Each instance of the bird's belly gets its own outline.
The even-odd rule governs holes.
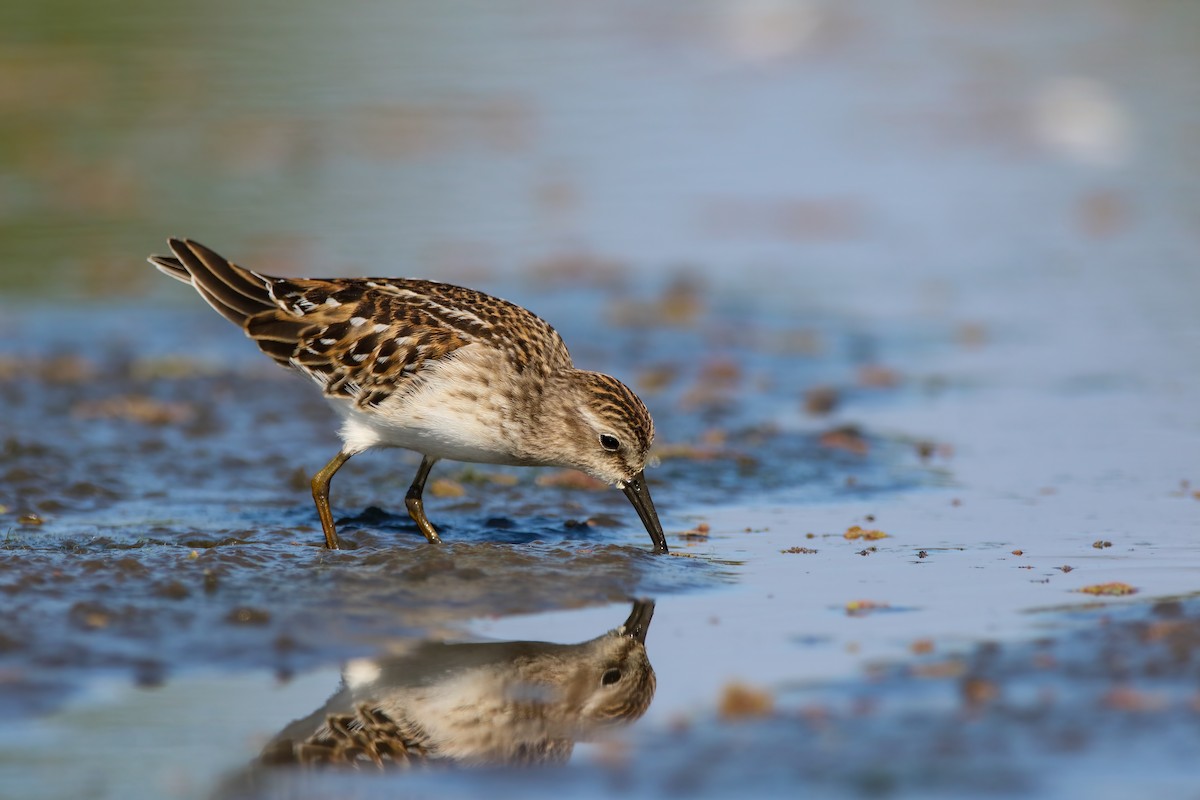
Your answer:
[[[485,406],[457,402],[443,398],[424,401],[418,396],[400,406],[368,411],[355,408],[351,403],[335,402],[335,407],[343,417],[341,436],[349,452],[359,452],[373,446],[398,447],[412,450],[434,458],[477,463],[508,464],[528,463],[516,453],[502,434],[503,427],[497,413]]]

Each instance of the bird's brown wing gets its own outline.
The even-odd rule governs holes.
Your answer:
[[[414,389],[426,367],[452,356],[459,349],[475,342],[489,347],[514,370],[521,373],[535,363],[543,370],[570,366],[571,360],[564,343],[551,326],[521,307],[474,290],[430,281],[380,278],[324,279],[293,279],[268,276],[239,267],[195,241],[169,239],[175,258],[156,256],[150,260],[164,273],[194,286],[210,306],[243,329],[262,351],[282,365],[296,368],[314,379],[328,396],[349,398],[361,407],[378,405],[394,394]]]

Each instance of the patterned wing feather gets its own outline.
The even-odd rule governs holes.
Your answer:
[[[248,319],[245,329],[263,351],[282,364],[293,366],[316,380],[327,395],[351,398],[360,406],[375,406],[395,392],[411,388],[426,365],[448,357],[456,350],[481,339],[477,333],[446,323],[431,314],[419,294],[401,298],[379,290],[379,282],[366,279],[319,280],[275,279],[270,289],[277,308]]]
[[[551,326],[521,307],[476,291],[431,281],[372,278],[309,280],[274,279],[270,291],[278,309],[249,319],[244,328],[267,354],[308,374],[321,385],[327,395],[351,398],[359,407],[377,406],[395,393],[414,389],[427,366],[450,357],[460,348],[476,343],[498,351],[496,356],[519,374],[535,363],[540,370],[568,367],[572,364],[565,344]]]
[[[474,290],[431,281],[377,278],[333,279],[293,279],[268,276],[239,267],[195,241],[171,239],[170,244],[175,257],[153,256],[150,261],[166,274],[192,285],[213,308],[243,329],[265,354],[284,366],[296,368],[314,379],[327,395],[348,398],[361,407],[377,405],[395,393],[409,391],[419,383],[424,367],[450,357],[460,348],[476,343],[493,349],[506,366],[521,374],[532,365],[547,371],[571,366],[571,359],[563,341],[550,325],[521,307]]]

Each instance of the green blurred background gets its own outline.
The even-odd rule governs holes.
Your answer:
[[[804,273],[800,286],[865,297],[864,306],[965,301],[990,281],[1031,280],[1046,271],[1139,268],[1195,291],[1200,199],[1200,4],[1186,0],[1066,0],[1052,4],[995,0],[905,0],[887,4],[776,0],[699,0],[695,2],[403,2],[115,3],[15,0],[0,9],[0,289],[3,299],[139,295],[158,285],[142,259],[172,234],[199,238],[243,263],[279,273],[416,275],[468,281],[496,273],[588,272],[611,267],[654,274],[687,265],[753,289]]]

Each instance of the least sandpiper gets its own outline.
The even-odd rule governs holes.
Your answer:
[[[193,286],[209,305],[240,328],[271,358],[312,378],[342,418],[340,451],[312,478],[311,487],[328,548],[339,548],[329,501],[330,479],[350,457],[374,446],[404,447],[424,456],[406,496],[407,512],[430,543],[441,542],[423,507],[423,488],[432,467],[440,459],[483,463],[574,468],[621,489],[634,506],[659,554],[669,550],[643,473],[655,432],[646,406],[625,384],[605,374],[576,369],[564,342],[550,325],[524,308],[474,290],[426,280],[377,278],[297,279],[273,277],[239,267],[194,240],[169,239],[173,256],[153,256],[149,259],[162,273]]]
[[[654,609],[653,601],[637,600],[624,624],[594,639],[571,645],[524,641],[451,644],[422,641],[379,659],[357,659],[344,666],[342,686],[319,710],[288,725],[265,747],[259,760],[271,765],[300,764],[406,766],[437,763],[475,766],[560,763],[568,758],[577,740],[590,740],[613,728],[633,722],[644,714],[655,693],[656,677],[646,653],[645,640]]]

